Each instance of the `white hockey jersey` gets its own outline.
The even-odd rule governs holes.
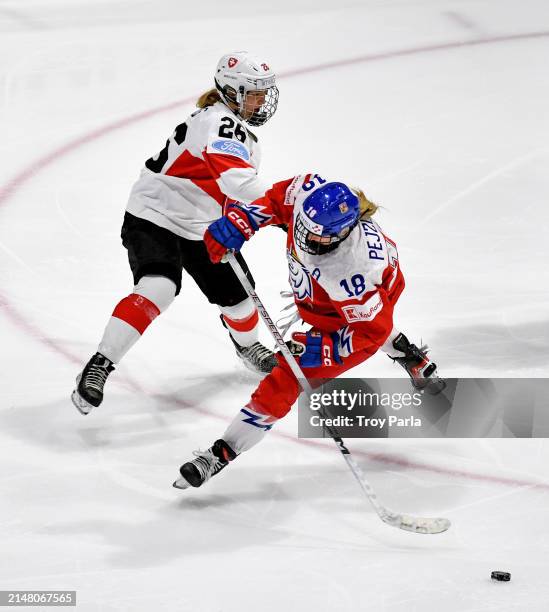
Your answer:
[[[186,121],[178,126],[160,153],[148,160],[131,192],[126,210],[133,215],[150,221],[184,238],[201,241],[209,224],[221,216],[225,197],[247,203],[251,202],[265,193],[267,186],[257,176],[260,159],[260,150],[256,136],[249,131],[238,117],[223,103],[217,102],[212,106],[195,111]]]

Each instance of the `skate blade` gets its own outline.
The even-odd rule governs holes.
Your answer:
[[[447,385],[445,380],[438,378],[436,378],[429,381],[425,388],[426,392],[432,395],[437,395],[441,393],[445,389]]]
[[[77,409],[81,414],[86,416],[92,410],[93,406],[84,400],[78,393],[76,389],[71,393],[71,398],[72,402]]]
[[[79,412],[83,415],[88,415],[91,410],[94,407],[81,397],[77,390],[82,375],[78,375],[76,382],[76,387],[71,394],[71,398],[72,402]]]
[[[183,490],[191,487],[191,484],[183,478],[182,477],[173,482],[172,486],[177,489]]]
[[[437,377],[432,377],[430,378],[416,379],[412,379],[412,383],[413,387],[419,391],[423,392],[424,391],[431,395],[436,395],[440,393],[445,389],[447,385],[445,380]]]

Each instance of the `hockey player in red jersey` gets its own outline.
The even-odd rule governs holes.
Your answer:
[[[227,328],[238,355],[248,367],[262,373],[270,372],[277,362],[273,353],[258,342],[258,312],[229,266],[211,263],[203,238],[205,229],[223,213],[222,207],[227,199],[248,203],[264,194],[266,187],[258,177],[260,151],[257,137],[244,125],[261,126],[276,112],[278,98],[275,74],[266,63],[245,52],[235,52],[220,58],[215,75],[215,88],[204,93],[197,102],[198,110],[177,127],[160,152],[148,160],[130,194],[121,233],[122,241],[127,251],[134,282],[133,292],[116,305],[97,350],[78,377],[71,399],[81,413],[87,414],[102,402],[105,382],[114,368],[154,319],[169,306],[180,291],[183,268],[193,278],[209,302],[219,306],[222,324]],[[244,260],[240,257],[240,262],[252,280]]]
[[[424,350],[411,343],[393,324],[393,311],[404,286],[396,245],[372,218],[377,208],[360,190],[354,190],[339,182],[330,182],[317,175],[308,174],[275,184],[266,194],[249,205],[231,204],[222,218],[210,225],[204,239],[212,261],[220,261],[229,248],[237,252],[259,227],[270,224],[287,224],[287,253],[290,283],[300,318],[313,327],[310,331],[293,333],[289,345],[307,379],[333,378],[366,360],[380,349],[405,368],[415,387],[437,392],[441,389],[435,366]],[[196,458],[180,466],[181,477],[173,484],[176,488],[198,487],[222,469],[239,454],[258,443],[277,420],[285,416],[300,394],[299,384],[284,358],[277,353],[278,365],[260,383],[248,403],[233,420],[221,438],[207,451],[195,453]]]

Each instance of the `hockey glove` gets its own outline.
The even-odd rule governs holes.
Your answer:
[[[289,343],[290,349],[294,355],[299,356],[299,362],[301,367],[305,368],[325,366],[331,366],[337,364],[341,364],[342,360],[339,354],[339,337],[337,333],[330,333],[318,331],[313,329],[305,333],[301,332],[294,332],[292,335],[292,341]]]
[[[249,239],[255,232],[258,228],[258,224],[244,207],[234,203],[230,203],[226,208],[224,216],[210,224],[204,235],[204,240],[210,259],[214,263],[219,263],[228,250],[240,251],[245,241]]]

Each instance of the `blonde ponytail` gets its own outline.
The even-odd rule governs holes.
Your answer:
[[[212,105],[221,100],[220,94],[216,88],[212,88],[201,95],[196,102],[196,106],[201,109]]]
[[[361,189],[356,187],[352,189],[353,193],[357,196],[359,200],[360,212],[360,219],[366,219],[372,217],[376,212],[378,210],[378,206],[373,202],[369,200]]]

